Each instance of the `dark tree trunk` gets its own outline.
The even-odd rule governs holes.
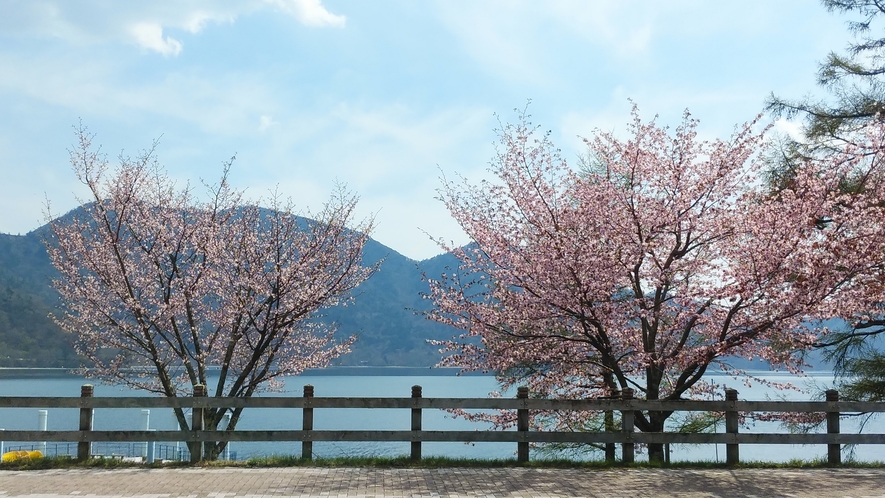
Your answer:
[[[647,429],[644,429],[644,432],[663,432],[666,419],[667,419],[672,412],[649,412]],[[663,443],[649,443],[647,448],[648,450],[649,461],[656,463],[665,463],[665,448]]]

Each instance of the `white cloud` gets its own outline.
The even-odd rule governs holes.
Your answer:
[[[260,197],[277,187],[286,196],[290,196],[301,207],[318,207],[326,200],[336,181],[343,182],[360,195],[359,216],[376,215],[375,239],[411,258],[420,259],[436,255],[441,251],[430,236],[461,244],[467,242],[466,236],[441,203],[434,200],[442,172],[453,180],[460,173],[474,181],[485,176],[485,168],[493,154],[494,118],[491,109],[483,107],[455,107],[438,110],[412,108],[402,104],[367,105],[360,103],[340,103],[329,109],[319,110],[317,114],[274,113],[273,120],[279,122],[265,135],[237,143],[238,160],[231,175],[235,184],[243,174],[248,176],[248,196]]]
[[[337,139],[321,152],[331,158],[348,157],[336,169],[355,181],[355,186],[361,191],[398,182],[406,183],[424,177],[427,171],[434,171],[438,165],[446,169],[457,167],[463,172],[468,168],[484,169],[492,150],[486,151],[488,156],[474,158],[474,163],[465,165],[462,158],[456,159],[458,148],[469,142],[484,148],[492,133],[493,121],[492,109],[486,108],[455,107],[422,115],[404,105],[387,105],[368,108],[341,103],[330,112],[335,119]]]
[[[0,231],[13,229],[9,218],[28,220],[13,228],[33,228],[44,192],[55,201],[70,194],[64,151],[71,139],[67,128],[79,118],[94,129],[109,153],[140,146],[161,135],[161,159],[181,181],[216,178],[219,162],[237,153],[232,178],[258,197],[277,185],[302,206],[319,207],[335,180],[345,181],[362,196],[361,209],[379,215],[378,239],[411,257],[428,257],[439,250],[419,229],[459,244],[464,236],[439,202],[432,201],[441,171],[451,180],[461,173],[472,183],[486,177],[485,167],[494,155],[494,110],[510,123],[510,109],[531,97],[534,122],[552,131],[568,162],[585,149],[577,135],[589,136],[596,127],[623,135],[630,118],[630,96],[639,104],[644,121],[659,113],[662,125],[678,123],[686,106],[699,118],[704,136],[728,136],[736,123],[752,118],[770,92],[787,97],[813,89],[814,61],[844,42],[844,21],[800,0],[755,0],[730,6],[685,0],[655,3],[632,0],[471,1],[444,0],[417,5],[399,0],[381,3],[310,0],[163,0],[128,2],[101,0],[0,0],[0,99],[6,114],[0,132],[0,174],[17,200],[0,199]],[[30,173],[42,166],[59,177],[46,179]],[[359,28],[333,31],[303,27],[344,27]]]
[[[169,36],[163,37],[163,29],[161,25],[150,23],[136,23],[131,28],[131,32],[137,44],[146,49],[154,51],[166,56],[176,56],[181,52],[182,48],[181,42]]]
[[[238,18],[264,9],[275,8],[284,12],[305,26],[318,27],[344,27],[346,16],[331,13],[322,5],[321,0],[194,0],[186,2],[175,0],[161,0],[146,2],[107,2],[96,0],[73,2],[58,0],[29,0],[8,8],[0,5],[0,36],[9,34],[27,37],[48,37],[76,44],[91,44],[112,41],[133,42],[143,48],[169,56],[178,55],[183,49],[183,43],[167,34],[171,30],[179,30],[194,34],[200,33],[209,23],[232,23]]]
[[[499,2],[471,2],[467,3],[445,2],[436,2],[440,20],[452,33],[461,44],[465,52],[474,59],[482,70],[508,80],[545,84],[549,83],[550,76],[549,71],[540,70],[546,65],[545,49],[548,45],[537,43],[538,22],[541,18],[538,12],[532,12],[530,7],[523,3],[514,2],[503,5]],[[540,38],[546,42],[548,38]]]
[[[9,69],[0,73],[0,91],[30,97],[69,110],[86,119],[106,118],[128,120],[127,116],[140,115],[161,116],[167,126],[176,121],[193,124],[200,130],[222,136],[246,136],[256,133],[262,122],[261,116],[272,116],[274,109],[279,109],[281,97],[260,73],[233,72],[222,74],[209,74],[193,71],[172,72],[154,77],[146,78],[130,84],[119,84],[120,74],[107,64],[91,59],[81,60],[58,54],[26,57],[0,53],[0,67]]]
[[[589,105],[577,106],[562,113],[559,120],[563,136],[579,151],[583,151],[584,147],[582,140],[574,137],[590,137],[597,129],[604,132],[613,132],[617,137],[625,138],[631,118],[630,113],[633,103],[637,104],[641,120],[646,121],[655,120],[659,125],[674,128],[682,122],[683,114],[688,109],[692,117],[699,120],[699,135],[703,140],[725,139],[731,136],[736,127],[752,120],[761,112],[765,89],[748,88],[741,83],[713,89],[687,81],[682,87],[649,86],[636,82],[613,88],[608,95],[600,96]]]
[[[259,124],[258,131],[263,133],[273,126],[279,124],[278,122],[274,120],[272,116],[266,115],[261,115],[259,120]]]
[[[804,141],[805,138],[803,132],[801,124],[783,118],[779,118],[774,123],[773,127],[776,132],[784,133],[794,140],[800,142]]]
[[[187,14],[183,23],[180,24],[181,27],[191,33],[199,33],[209,22],[222,23],[233,23],[236,18],[236,14],[229,12],[214,12],[201,10],[197,10]]]
[[[581,0],[568,0],[545,4],[548,15],[573,35],[586,40],[604,49],[609,53],[619,58],[632,58],[645,55],[649,50],[653,34],[652,25],[658,11],[653,4],[633,4],[619,0],[598,0],[591,3]]]
[[[326,26],[337,27],[344,27],[346,22],[346,16],[332,14],[322,5],[320,0],[265,0],[266,3],[274,6],[292,16],[307,26],[322,27]]]
[[[462,2],[440,1],[436,3],[440,20],[462,44],[465,50],[484,69],[509,81],[517,81],[546,86],[555,85],[565,69],[576,64],[593,64],[594,59],[604,56],[626,66],[634,66],[648,56],[653,39],[652,22],[656,16],[655,8],[644,5],[625,5],[621,0],[599,0],[591,2],[576,0],[537,2],[515,0],[511,1]],[[576,61],[572,56],[576,42],[583,44],[582,59]]]

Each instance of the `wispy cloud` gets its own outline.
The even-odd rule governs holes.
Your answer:
[[[630,98],[639,104],[644,120],[658,114],[661,124],[677,124],[687,107],[699,118],[703,135],[729,136],[735,124],[752,118],[770,92],[790,98],[814,89],[814,63],[846,39],[843,20],[808,5],[807,0],[752,0],[731,4],[678,0],[651,2],[640,0],[446,0],[377,2],[329,0],[161,0],[142,1],[72,0],[0,0],[0,135],[0,177],[12,193],[0,201],[0,231],[26,231],[36,226],[45,192],[61,212],[72,207],[70,175],[66,167],[69,127],[80,119],[94,130],[110,155],[142,147],[161,136],[160,158],[179,182],[216,178],[220,161],[237,154],[231,180],[258,197],[277,186],[302,206],[320,206],[336,179],[347,183],[361,195],[361,210],[379,215],[378,239],[409,256],[426,258],[438,250],[417,227],[441,238],[461,242],[464,236],[434,197],[440,176],[465,176],[472,182],[487,178],[486,164],[494,157],[496,111],[504,123],[515,119],[509,110],[531,100],[532,121],[550,131],[569,162],[585,149],[580,139],[597,127],[621,133],[629,122]],[[791,132],[787,122],[774,126]]]
[[[275,125],[280,124],[274,120],[272,116],[268,115],[261,115],[259,119],[259,124],[258,131],[263,133]]]
[[[489,72],[509,81],[522,81],[544,86],[556,85],[566,67],[575,65],[594,64],[593,60],[604,54],[607,59],[625,65],[636,64],[635,60],[647,57],[653,38],[652,23],[655,7],[628,5],[616,0],[531,2],[522,0],[475,2],[465,3],[442,0],[436,3],[440,19],[461,43],[465,51]],[[580,59],[573,58],[577,47],[582,49]]]
[[[805,139],[801,123],[781,118],[775,121],[773,126],[775,131],[786,134],[793,140],[800,142],[804,141]]]
[[[346,16],[333,14],[326,9],[322,4],[320,0],[265,0],[265,2],[292,16],[305,25],[316,27],[344,27],[346,23]]]
[[[154,51],[166,56],[176,56],[181,52],[182,48],[181,42],[169,36],[163,37],[163,27],[158,24],[150,23],[136,23],[131,28],[131,32],[137,44],[146,49]]]
[[[207,74],[196,71],[171,71],[164,74],[146,76],[133,82],[121,82],[127,75],[120,73],[120,68],[93,60],[82,61],[64,55],[47,54],[29,57],[17,57],[0,52],[0,67],[8,69],[0,75],[0,90],[30,97],[64,109],[68,109],[84,117],[118,119],[145,113],[158,117],[168,124],[174,121],[195,125],[197,129],[224,136],[253,134],[257,131],[256,122],[262,125],[261,116],[271,116],[274,109],[280,106],[280,97],[261,75],[244,72],[233,72],[222,74]],[[264,128],[273,124],[270,120]]]
[[[17,3],[15,8],[2,8],[3,14],[0,18],[0,34],[11,34],[28,36],[41,35],[77,44],[101,43],[111,41],[130,43],[165,56],[178,56],[184,48],[184,42],[168,34],[171,30],[196,34],[212,23],[220,24],[235,22],[237,18],[266,9],[275,9],[283,12],[303,25],[311,27],[344,27],[346,16],[331,13],[317,0],[195,0],[184,2],[173,0],[159,0],[147,2],[106,2],[95,0],[72,2],[61,0],[31,0]]]
[[[571,36],[585,40],[609,54],[628,62],[648,55],[654,34],[653,25],[659,9],[658,5],[641,2],[626,2],[622,0],[598,0],[591,2],[580,0],[564,0],[544,4],[544,14],[557,24]]]

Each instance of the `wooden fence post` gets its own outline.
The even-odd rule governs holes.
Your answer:
[[[529,413],[527,407],[526,409],[524,403],[522,408],[517,409],[517,430],[523,433],[527,433],[529,429]],[[528,441],[518,441],[517,462],[529,462],[529,445]],[[528,387],[522,386],[517,388],[517,399],[528,399],[529,390]]]
[[[622,426],[622,431],[627,439],[622,445],[622,462],[627,463],[634,463],[635,447],[633,442],[634,422],[634,413],[631,401],[633,398],[634,392],[632,388],[625,388],[621,393],[621,398],[624,402],[624,406],[621,410]]]
[[[93,428],[93,408],[81,407],[79,415],[79,431],[91,431]],[[89,460],[91,453],[91,442],[81,440],[78,444],[77,455],[77,459],[81,461]],[[81,398],[89,398],[93,397],[94,391],[93,385],[89,384],[85,384],[81,386]]]
[[[840,434],[840,411],[835,407],[826,413],[827,421],[827,434]],[[828,462],[831,466],[841,464],[841,445],[838,443],[828,444]],[[840,394],[835,390],[826,390],[826,402],[838,403]]]
[[[411,431],[422,431],[422,412],[421,408],[413,407],[411,411]],[[421,459],[422,445],[422,441],[413,439],[411,443],[411,459],[416,461]],[[418,399],[422,398],[422,387],[419,385],[414,385],[411,389],[411,397],[414,399]]]
[[[725,400],[730,403],[725,415],[725,425],[726,433],[731,434],[738,434],[739,430],[739,414],[734,408],[738,398],[738,391],[734,389],[725,389]],[[726,465],[737,465],[739,462],[739,444],[735,443],[726,443]]]
[[[313,431],[313,408],[311,404],[311,400],[314,396],[314,386],[309,384],[304,386],[303,391],[303,396],[305,400],[302,417],[303,421],[302,428],[307,433],[302,441],[302,459],[308,460],[312,460],[312,442],[310,432],[306,431]]]
[[[191,425],[192,431],[204,431],[204,408],[195,405],[192,410],[192,423]],[[191,463],[196,463],[202,460],[203,456],[203,443],[201,440],[190,445],[191,453]],[[194,386],[193,395],[194,398],[207,397],[207,390],[205,385],[199,384]]]

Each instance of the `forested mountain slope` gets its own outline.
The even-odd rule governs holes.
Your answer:
[[[459,331],[428,320],[419,313],[431,304],[420,296],[427,291],[427,284],[422,281],[422,271],[432,278],[457,267],[457,260],[447,253],[418,263],[371,239],[364,249],[364,260],[367,265],[383,259],[380,270],[356,290],[354,300],[347,306],[327,310],[322,320],[339,324],[339,337],[359,336],[351,353],[336,360],[335,365],[396,366],[432,366],[440,360],[439,348],[426,343],[428,339],[450,339]],[[50,284],[55,273],[41,240],[48,227],[44,226],[23,236],[0,234],[0,367],[77,367],[79,361],[71,346],[71,340],[48,316],[58,305],[58,297]],[[731,358],[732,367],[752,370],[767,369],[768,364]],[[808,359],[814,369],[827,369],[817,352],[812,352]]]
[[[440,359],[437,348],[428,344],[426,339],[448,339],[455,334],[453,329],[425,319],[420,313],[429,303],[420,297],[427,287],[421,278],[420,264],[375,241],[370,241],[365,247],[364,260],[368,265],[383,259],[380,271],[358,288],[351,305],[326,310],[323,320],[338,323],[340,337],[359,336],[352,353],[335,361],[337,365],[406,366],[432,366]],[[0,367],[78,367],[78,360],[72,349],[70,339],[48,316],[58,305],[58,297],[50,284],[54,271],[42,242],[45,226],[23,236],[0,234]],[[451,256],[445,255],[428,261],[431,276],[445,259],[455,263]]]

